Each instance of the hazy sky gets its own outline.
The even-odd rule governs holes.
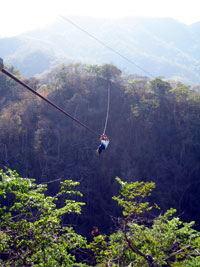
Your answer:
[[[127,16],[137,16],[160,17],[169,17],[174,18],[186,24],[190,24],[195,22],[200,21],[200,0],[16,0],[0,0],[0,37],[13,36],[23,32],[42,27],[56,20],[61,19],[60,16],[75,15],[87,15],[95,17],[106,17],[115,18]]]

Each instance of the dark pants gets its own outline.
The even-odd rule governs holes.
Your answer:
[[[97,151],[98,149],[99,154],[101,154],[102,150],[106,149],[105,148],[104,144],[102,144],[98,147]]]

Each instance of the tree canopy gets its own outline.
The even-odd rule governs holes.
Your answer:
[[[157,217],[147,214],[154,208],[159,209],[155,203],[153,206],[145,199],[150,195],[155,186],[154,182],[123,182],[118,176],[116,179],[120,185],[120,194],[113,198],[122,209],[123,214],[123,218],[118,218],[118,229],[114,231],[111,235],[99,234],[96,226],[91,233],[94,239],[89,242],[71,227],[64,224],[62,219],[65,214],[81,213],[81,207],[84,203],[72,200],[70,196],[83,195],[78,191],[74,191],[73,187],[80,184],[71,180],[67,180],[60,182],[60,188],[58,192],[55,196],[49,196],[44,193],[47,189],[47,184],[36,184],[34,179],[26,178],[22,178],[14,171],[8,170],[4,173],[1,169],[0,174],[1,178],[0,185],[0,213],[1,217],[0,224],[0,263],[4,266],[139,266],[155,267],[158,266],[197,266],[200,258],[200,232],[193,230],[194,222],[186,223],[182,222],[179,218],[174,216],[176,210],[172,209],[167,210],[164,214],[160,213]]]

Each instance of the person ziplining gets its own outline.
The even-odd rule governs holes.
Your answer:
[[[109,141],[108,137],[104,134],[100,137],[100,140],[101,144],[99,146],[96,151],[96,155],[99,156],[100,156],[101,152],[106,149],[107,149],[108,145],[109,145]]]
[[[10,78],[14,80],[30,91],[34,94],[39,97],[52,106],[61,112],[65,115],[70,118],[83,127],[95,135],[96,135],[100,136],[101,144],[97,150],[99,151],[99,156],[103,149],[106,149],[109,143],[109,141],[105,134],[105,133],[107,126],[108,117],[109,111],[110,93],[110,85],[109,83],[108,90],[108,96],[107,111],[105,124],[104,129],[103,135],[95,131],[86,125],[84,124],[74,117],[59,107],[43,96],[26,84],[20,80],[12,74],[6,70],[4,68],[3,60],[4,59],[0,58],[0,71],[6,75]]]

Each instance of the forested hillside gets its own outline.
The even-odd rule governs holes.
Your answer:
[[[199,39],[200,33],[199,22],[188,26],[173,19],[155,18],[126,18],[115,20],[97,19],[85,17],[68,17],[68,19],[83,29],[83,31],[66,21],[60,18],[56,23],[42,29],[11,38],[0,39],[1,55],[9,64],[17,67],[24,77],[30,77],[36,74],[40,74],[59,63],[68,63],[81,62],[89,64],[102,64],[111,63],[131,74],[136,73],[143,75],[145,74],[133,64],[128,62],[112,51],[86,34],[85,31],[94,36],[102,42],[138,65],[147,70],[154,76],[162,76],[182,81],[183,83],[195,85],[199,83],[200,78],[199,73],[200,68],[199,55],[200,51],[199,46]]]
[[[0,74],[0,120],[1,168],[7,167],[17,170],[21,176],[35,177],[39,183],[49,182],[55,179],[69,178],[80,182],[80,189],[88,206],[84,209],[81,225],[82,231],[86,234],[93,225],[98,226],[102,232],[109,232],[112,223],[110,216],[114,212],[117,217],[118,207],[110,200],[118,188],[114,178],[118,176],[130,181],[154,181],[156,185],[153,201],[158,202],[164,210],[170,207],[177,208],[179,214],[186,220],[199,220],[199,187],[200,107],[200,94],[184,84],[164,81],[159,78],[151,80],[145,77],[125,75],[113,65],[93,66],[77,64],[72,65],[60,65],[42,79],[31,78],[25,80],[26,83],[97,132],[103,132],[106,113],[108,80],[111,81],[111,92],[110,111],[107,132],[110,142],[109,148],[99,158],[94,154],[99,142],[98,137],[94,136],[88,131],[24,89],[13,81]],[[54,184],[50,189],[54,194],[57,189]],[[17,75],[21,75],[13,69],[11,69]]]
[[[1,237],[0,256],[4,261],[12,263],[15,258],[26,266],[29,261],[44,264],[61,264],[58,266],[74,266],[75,259],[69,252],[76,256],[79,262],[87,263],[79,266],[127,266],[135,261],[135,266],[157,266],[155,262],[172,262],[181,261],[198,262],[198,234],[191,230],[192,224],[183,224],[177,219],[171,219],[175,212],[169,208],[176,208],[178,217],[186,221],[199,221],[200,121],[200,95],[198,90],[184,84],[157,78],[151,80],[145,76],[127,75],[113,65],[85,65],[79,63],[58,66],[42,78],[31,78],[23,80],[38,92],[94,130],[101,133],[104,127],[107,103],[107,89],[110,83],[111,95],[107,134],[110,139],[110,146],[98,158],[94,152],[99,144],[98,136],[94,135],[10,79],[0,73],[0,157],[1,169],[9,168],[18,172],[21,177],[35,178],[37,186],[27,178],[23,180],[14,173],[5,174],[1,171],[0,196],[3,205],[0,210],[2,216],[0,233]],[[82,202],[75,203],[70,198],[66,200],[65,194],[76,195],[71,187],[79,185],[66,179],[80,182],[78,189],[83,193]],[[159,204],[162,215],[150,223],[150,217],[159,215],[158,211],[153,211],[146,223],[141,215]],[[22,80],[21,74],[13,68],[8,69]],[[163,236],[157,235],[158,227],[165,229]],[[121,214],[120,205],[126,220],[117,219]],[[86,241],[80,234],[92,241],[86,246]],[[79,213],[83,201],[82,216],[72,213]],[[47,189],[43,184],[48,184],[48,190],[46,194],[41,193]],[[134,244],[129,238],[135,234]],[[141,198],[136,206],[133,200]],[[153,206],[146,202],[147,195]],[[78,235],[70,228],[71,223]],[[112,198],[118,194],[120,184],[120,196]],[[5,205],[12,209],[9,213]],[[154,193],[149,195],[156,185]],[[76,201],[80,201],[80,197],[75,197]],[[27,244],[27,235],[31,241]],[[113,233],[109,238],[105,236]],[[155,236],[156,240],[149,240]],[[116,260],[122,265],[117,265]]]

